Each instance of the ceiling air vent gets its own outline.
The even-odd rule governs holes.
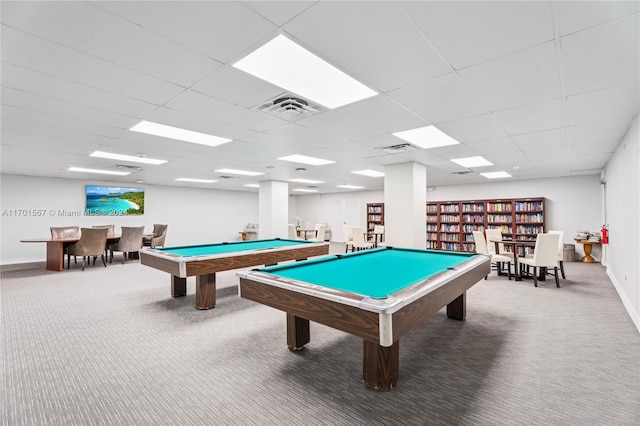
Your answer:
[[[462,175],[473,174],[477,173],[471,170],[468,170],[464,171],[453,172],[450,174],[457,175]]]
[[[406,152],[410,151],[415,150],[415,147],[408,143],[402,143],[404,144],[400,144],[384,147],[378,149],[382,149],[385,153],[391,154],[394,154]]]
[[[283,118],[289,121],[295,121],[301,118],[307,117],[321,111],[321,107],[312,103],[311,102],[300,97],[289,94],[283,94],[268,102],[258,107],[261,111]]]
[[[135,172],[143,170],[141,167],[137,166],[128,165],[120,164],[115,164],[114,167],[118,169],[125,170],[132,172]]]
[[[222,176],[218,176],[219,179],[233,179],[233,176],[223,175]]]

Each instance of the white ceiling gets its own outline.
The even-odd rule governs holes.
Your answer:
[[[336,185],[351,184],[382,190],[384,179],[354,175],[351,171],[365,169],[384,171],[385,165],[410,161],[426,164],[428,186],[487,182],[478,172],[505,170],[520,180],[599,173],[639,112],[640,3],[636,1],[428,2],[306,2],[302,1],[208,2],[21,2],[1,1],[2,115],[1,167],[3,173],[118,182],[249,190],[243,185],[263,180],[318,179],[320,193],[340,192]],[[257,108],[287,91],[232,68],[233,63],[282,33],[378,92],[378,96],[291,122],[261,111]],[[379,148],[404,143],[391,133],[433,124],[462,144],[395,154],[386,154]],[[234,139],[219,147],[207,147],[128,131],[142,119]],[[145,165],[130,176],[113,178],[67,171],[70,166],[116,170],[116,164],[133,164],[87,156],[96,150],[164,159],[169,162],[160,166]],[[175,178],[217,179],[219,168],[236,168],[266,173],[258,178],[240,176],[210,184],[176,183]],[[337,161],[326,166],[305,166],[276,159],[294,153]],[[482,155],[494,164],[468,172],[449,159]],[[290,190],[305,186],[290,183]]]

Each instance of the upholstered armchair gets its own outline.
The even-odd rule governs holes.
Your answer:
[[[153,232],[153,236],[145,237],[143,239],[143,245],[148,246],[152,248],[159,246],[165,246],[165,241],[167,230],[168,224],[154,224]]]
[[[80,238],[80,228],[77,226],[68,226],[64,227],[50,227],[51,237],[53,239],[76,239]],[[70,266],[70,256],[68,252],[68,244],[63,243],[64,251],[63,256],[66,255],[67,257],[68,269]],[[64,258],[63,260],[63,268],[64,266]]]
[[[95,266],[95,257],[100,256],[106,268],[105,253],[105,249],[107,240],[108,230],[107,228],[81,228],[81,235],[78,241],[68,247],[68,255],[81,256],[83,257],[82,271],[83,271],[87,262],[87,258],[94,257],[93,263]]]
[[[122,263],[124,264],[125,260],[127,257],[128,253],[137,252],[142,248],[143,241],[144,225],[139,227],[122,227],[122,232],[118,243],[111,245],[110,249],[111,251],[111,259],[112,261],[114,251],[123,253],[123,258]]]

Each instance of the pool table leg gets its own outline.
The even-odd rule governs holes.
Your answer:
[[[301,318],[287,312],[287,344],[290,350],[297,351],[303,349],[304,345],[310,342],[310,323],[308,319]]]
[[[213,273],[196,276],[196,305],[197,309],[210,309],[215,307],[216,301],[216,274]]]
[[[397,385],[399,374],[399,340],[395,341],[391,347],[384,347],[375,342],[364,340],[363,349],[363,380],[366,385],[371,387],[376,390],[380,390],[391,389]]]
[[[186,292],[187,284],[187,278],[181,278],[177,276],[172,276],[171,296],[175,298],[176,297],[185,296],[187,291]]]
[[[466,316],[466,291],[459,296],[447,305],[447,316],[452,319],[465,320]]]

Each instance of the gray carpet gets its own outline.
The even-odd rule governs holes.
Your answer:
[[[44,271],[44,262],[1,267],[2,363],[2,425],[15,425],[487,425],[640,425],[640,337],[600,264],[567,263],[567,277],[557,289],[551,279],[535,289],[531,281],[514,282],[492,274],[468,291],[467,322],[448,320],[443,310],[400,341],[400,380],[397,388],[384,392],[371,391],[361,383],[362,340],[312,322],[310,344],[300,353],[291,353],[286,346],[284,313],[238,297],[235,271],[218,274],[218,307],[203,312],[194,308],[194,280],[189,278],[188,297],[170,298],[169,275],[133,262],[59,272]]]

